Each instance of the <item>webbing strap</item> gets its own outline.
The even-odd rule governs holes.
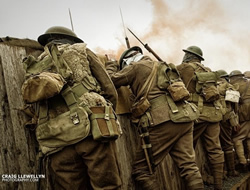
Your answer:
[[[203,106],[203,98],[204,97],[200,96],[198,98],[198,109],[201,113],[202,112]]]
[[[104,118],[108,115],[102,113],[96,114],[97,113],[92,113],[92,115],[90,117],[91,120],[98,119],[103,119],[107,120],[111,119],[115,119],[115,118],[114,114],[109,114],[108,117],[110,119],[106,119]]]
[[[140,136],[142,137],[149,136],[149,132],[143,132],[145,133],[141,133]]]
[[[179,111],[178,108],[172,98],[168,95],[166,95],[168,103],[169,106],[172,112],[173,113],[177,113]]]
[[[40,102],[39,105],[39,115],[38,124],[40,124],[45,123],[48,119],[48,105],[47,100]]]
[[[78,99],[80,96],[89,91],[84,87],[82,83],[78,83],[71,87],[69,86],[68,85],[66,89],[61,92],[61,94],[70,110],[71,110],[76,107],[77,107]]]
[[[143,144],[142,147],[143,149],[152,148],[152,145],[150,144]]]

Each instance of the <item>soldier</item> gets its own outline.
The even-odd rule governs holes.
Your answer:
[[[50,171],[53,179],[52,184],[52,189],[72,189],[76,190],[85,189],[90,186],[91,189],[120,189],[121,185],[121,181],[116,156],[116,149],[114,139],[108,139],[104,142],[95,137],[96,132],[94,126],[102,128],[106,126],[102,122],[99,127],[93,120],[95,120],[94,108],[104,107],[110,110],[111,106],[104,98],[108,99],[114,107],[116,106],[117,96],[116,90],[111,80],[97,56],[90,50],[82,40],[78,38],[74,32],[67,28],[59,26],[55,26],[50,28],[43,34],[38,37],[38,42],[43,45],[45,50],[34,65],[28,64],[27,73],[31,72],[31,68],[36,69],[41,69],[36,66],[51,66],[36,74],[36,79],[40,77],[41,73],[52,72],[60,76],[64,81],[64,85],[60,93],[45,100],[34,102],[40,106],[38,115],[36,115],[37,121],[36,136],[43,154],[50,160],[49,165]],[[53,90],[45,86],[44,93]],[[105,117],[110,117],[110,113],[106,112]],[[34,80],[32,73],[29,79]],[[49,64],[43,60],[50,60]],[[27,89],[27,84],[23,94]],[[47,58],[52,57],[52,60]],[[40,85],[40,88],[44,87]]]
[[[138,46],[134,46],[125,51],[119,59],[119,65],[116,62],[112,62],[108,63],[106,68],[111,76],[111,78],[117,88],[129,85],[135,97],[135,103],[132,107],[132,118],[140,134],[142,143],[142,147],[137,147],[135,160],[133,166],[133,175],[135,179],[139,183],[143,190],[159,190],[160,188],[156,180],[154,173],[154,168],[161,163],[164,158],[169,153],[180,170],[180,175],[184,178],[187,188],[191,190],[198,189],[203,189],[204,187],[199,170],[195,162],[194,150],[192,146],[192,138],[193,122],[190,120],[186,122],[175,123],[171,120],[170,115],[171,109],[168,100],[170,101],[172,106],[176,106],[166,90],[160,89],[156,81],[159,73],[157,67],[160,68],[160,62],[152,61],[150,57],[142,55],[142,50]],[[119,71],[119,66],[120,65],[123,69]],[[164,66],[169,68],[169,64]],[[183,105],[182,100],[179,104]],[[179,111],[181,115],[184,112]]]
[[[250,79],[250,71],[246,71],[243,73],[245,78]]]
[[[220,140],[222,148],[224,152],[225,162],[227,169],[227,175],[230,176],[237,176],[239,175],[237,171],[235,169],[234,149],[234,145],[232,139],[233,132],[237,132],[238,131],[240,126],[238,122],[238,118],[233,108],[236,107],[233,105],[238,103],[235,100],[225,99],[226,93],[232,92],[236,92],[234,86],[229,83],[229,76],[225,70],[218,70],[217,73],[219,74],[220,78],[218,82],[218,87],[221,98],[220,98],[222,106],[223,112],[224,112],[223,119],[220,123],[221,130],[220,131]]]
[[[241,71],[237,70],[235,70],[230,73],[229,78],[230,76],[230,83],[236,86],[238,86],[238,90],[240,93],[239,109],[238,110],[239,118],[239,122],[241,127],[239,131],[239,132],[234,135],[233,140],[235,147],[236,152],[240,163],[239,168],[241,172],[245,172],[247,169],[247,165],[249,161],[250,143],[250,81],[245,78]],[[243,143],[243,141],[246,141],[247,149],[246,147],[247,151],[246,153],[247,157],[245,157],[245,153]]]
[[[210,163],[211,167],[210,168],[214,177],[214,188],[218,190],[222,189],[223,177],[223,172],[224,156],[219,139],[220,129],[219,123],[222,119],[222,115],[218,101],[214,101],[218,98],[218,94],[216,91],[216,86],[206,83],[207,78],[210,78],[211,81],[216,81],[216,76],[212,73],[210,68],[204,67],[201,61],[204,61],[203,54],[202,50],[196,46],[191,46],[186,49],[182,50],[186,53],[183,58],[182,64],[178,65],[177,68],[181,75],[182,79],[185,84],[191,95],[188,101],[195,103],[198,107],[201,113],[198,121],[194,125],[193,137],[194,139],[194,147],[195,147],[199,138],[201,139],[206,151],[208,155],[208,159]]]

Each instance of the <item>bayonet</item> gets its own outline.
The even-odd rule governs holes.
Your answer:
[[[130,44],[128,38],[126,34],[126,31],[124,22],[122,12],[120,7],[120,13],[123,25],[125,38],[127,48],[129,49],[130,48]]]
[[[71,14],[70,9],[68,9],[69,11],[70,20],[71,24],[72,31],[74,32],[74,30],[72,18]]]

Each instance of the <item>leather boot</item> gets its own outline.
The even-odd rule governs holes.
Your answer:
[[[159,186],[157,179],[156,181],[155,175],[151,175],[151,176],[146,175],[144,176],[139,176],[141,177],[136,179],[138,182],[140,186],[143,190],[160,190],[160,184]]]
[[[189,190],[204,190],[204,184],[202,183],[197,183],[199,184],[195,184],[191,186],[189,186],[186,188]]]
[[[216,163],[218,164],[213,164],[211,170],[212,168],[212,172],[214,177],[214,189],[217,190],[222,190],[223,182],[223,171],[224,163]]]
[[[230,176],[239,176],[239,173],[235,170],[235,166],[234,153],[233,151],[226,151],[224,155],[225,155],[225,161],[227,169],[227,175]]]

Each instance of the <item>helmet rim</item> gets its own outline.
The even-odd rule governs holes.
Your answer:
[[[182,50],[186,53],[188,53],[186,52],[191,53],[197,56],[203,61],[205,60],[202,55],[202,51],[199,47],[195,46],[191,46],[186,49],[184,49]],[[196,48],[200,50],[201,51],[201,55],[194,51],[190,50],[192,48]]]
[[[77,43],[81,43],[84,41],[77,37],[77,36],[73,31],[65,27],[59,26],[53,26],[46,30],[46,32],[38,37],[38,41],[41,45],[45,46],[47,42],[47,40],[51,37],[56,36],[54,35],[59,35],[66,38],[70,38],[71,39]],[[57,30],[59,31],[56,31]]]

